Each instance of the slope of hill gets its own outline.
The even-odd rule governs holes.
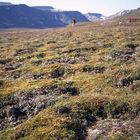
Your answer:
[[[23,4],[19,5],[8,5],[0,6],[0,27],[3,28],[10,28],[17,27],[15,28],[22,27],[36,28],[53,27],[57,27],[64,26],[67,24],[63,24],[59,19],[55,19],[55,17],[53,13],[48,11],[49,12],[45,13],[43,11],[35,9],[35,8],[28,7],[27,5],[22,5]]]
[[[131,10],[123,10],[119,12],[118,12],[115,14],[111,16],[107,17],[109,19],[118,17],[123,16],[131,12]]]
[[[5,5],[12,5],[12,3],[6,2],[0,2],[0,6]]]
[[[126,139],[128,140],[137,139],[140,134],[140,62],[140,26],[134,23],[132,26],[125,25],[108,24],[102,25],[101,22],[96,22],[77,26],[60,29],[40,30],[8,30],[0,32],[0,131],[0,140],[43,140],[85,140],[98,139],[107,140]]]
[[[137,9],[133,10],[132,10],[128,13],[123,16],[130,16],[135,19],[140,19],[140,8]]]
[[[55,11],[55,8],[51,6],[36,6],[32,7],[43,11],[53,11],[51,12]]]
[[[85,14],[86,18],[90,21],[97,21],[105,19],[105,16],[101,15],[103,14],[97,13],[89,13]]]
[[[109,17],[106,19],[115,19],[119,20],[119,19],[124,21],[125,20],[129,18],[127,17],[132,17],[130,18],[134,19],[134,22],[136,18],[137,19],[139,20],[140,11],[139,7],[138,9],[129,10],[125,10],[117,13],[116,14]]]
[[[71,22],[74,17],[76,18],[78,22],[88,22],[89,20],[84,16],[86,15],[84,15],[78,11],[64,11],[58,10],[52,7],[44,6],[36,6],[38,7],[34,7],[40,10],[48,12],[49,11],[53,12],[55,16],[56,19],[59,19],[63,22],[61,23],[67,24],[67,25],[71,23]]]
[[[77,11],[62,11],[64,12],[59,12],[58,15],[59,16],[61,21],[66,24],[70,24],[73,18],[77,18],[75,19],[79,22],[88,22],[89,21],[84,15]]]
[[[61,12],[53,8],[54,7],[47,6],[41,7],[43,6],[37,7],[30,7],[26,5],[20,4],[22,5],[15,5],[8,3],[1,3],[0,6],[0,28],[21,28],[19,27],[28,28],[46,28],[63,27],[71,23],[72,18],[74,17],[76,18],[78,22],[87,22],[88,20],[86,17],[79,12],[77,11],[67,11]]]

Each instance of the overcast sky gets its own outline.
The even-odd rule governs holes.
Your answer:
[[[104,14],[106,16],[108,16],[116,13],[122,10],[129,9],[135,9],[139,7],[140,7],[140,0],[2,0],[0,1],[6,2],[10,2],[16,4],[26,4],[30,6],[52,6],[58,9],[65,10],[77,10],[83,13],[92,12],[98,12]]]

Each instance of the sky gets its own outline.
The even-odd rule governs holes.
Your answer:
[[[65,10],[77,10],[83,13],[89,13],[87,12],[96,13],[101,13],[106,16],[109,16],[115,14],[117,12],[124,10],[135,9],[140,7],[140,0],[0,0],[0,1],[5,2],[10,2],[14,4],[26,4],[30,6],[52,6],[58,9]]]

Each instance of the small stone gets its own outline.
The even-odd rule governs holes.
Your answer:
[[[71,111],[71,109],[67,107],[62,107],[58,109],[57,112],[57,113],[61,115],[64,114],[69,114]]]
[[[63,76],[65,73],[64,69],[62,68],[58,68],[56,69],[51,72],[51,76],[52,78],[56,78],[63,77]]]

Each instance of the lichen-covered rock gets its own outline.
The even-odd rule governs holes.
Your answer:
[[[133,83],[133,79],[130,77],[125,77],[127,78],[122,78],[118,81],[117,86],[120,87],[127,87]]]
[[[71,108],[63,106],[64,107],[60,107],[57,111],[57,113],[61,115],[65,114],[69,114],[71,112]]]
[[[94,66],[96,67],[93,66],[87,65],[83,67],[83,72],[96,73],[103,73],[104,72],[106,68],[101,66]]]
[[[3,87],[4,83],[4,81],[2,80],[0,80],[0,88]]]
[[[51,76],[52,78],[56,78],[63,77],[63,76],[65,73],[65,72],[64,68],[57,68],[51,72]]]

